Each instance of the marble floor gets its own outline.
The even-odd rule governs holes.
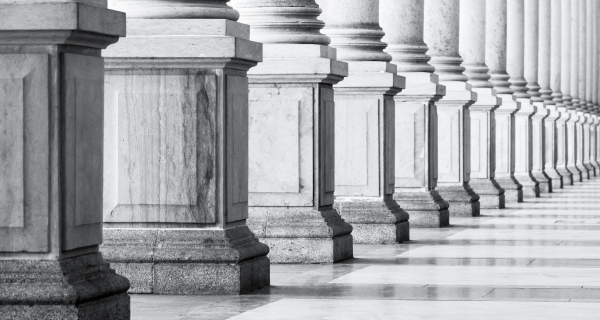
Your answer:
[[[482,210],[482,216],[474,218],[451,218],[452,227],[440,229],[411,229],[412,241],[396,245],[355,245],[355,258],[332,265],[271,265],[271,287],[243,296],[178,296],[132,295],[132,319],[230,319],[234,320],[303,319],[577,319],[600,319],[600,196],[600,177],[518,204],[510,204],[503,210]]]

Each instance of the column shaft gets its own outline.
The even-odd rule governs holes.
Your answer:
[[[560,10],[560,44],[561,48],[560,59],[560,89],[562,96],[559,104],[557,104],[557,109],[561,114],[556,126],[557,134],[557,170],[563,179],[563,186],[573,184],[574,178],[573,174],[569,168],[569,139],[570,137],[568,128],[571,117],[570,108],[572,104],[570,85],[571,74],[570,70],[571,58],[571,25],[570,20],[571,4],[567,1],[560,1],[560,3],[553,2],[553,16],[555,10]],[[553,18],[553,22],[557,21]]]

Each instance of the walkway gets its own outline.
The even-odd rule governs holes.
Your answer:
[[[234,320],[335,319],[487,319],[600,319],[600,177],[520,204],[501,210],[483,210],[480,218],[452,218],[452,227],[443,229],[411,229],[413,239],[410,243],[391,246],[379,245],[355,245],[355,259],[333,265],[271,265],[271,287],[246,296],[174,296],[132,295],[132,319],[230,319]]]

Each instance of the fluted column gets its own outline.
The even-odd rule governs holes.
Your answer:
[[[264,43],[264,61],[249,72],[250,89],[249,130],[249,226],[270,248],[269,258],[276,263],[330,263],[352,257],[352,226],[344,221],[334,207],[335,175],[335,118],[334,85],[348,75],[348,65],[336,59],[336,49],[329,46],[330,38],[320,32],[325,23],[317,18],[322,12],[314,0],[233,0],[232,4],[241,14],[240,21],[251,25],[251,40]]]
[[[486,21],[486,1],[474,0],[460,0],[460,22],[459,51],[463,61],[462,65],[465,69],[464,73],[468,79],[467,83],[471,85],[473,92],[477,93],[477,101],[469,107],[471,131],[470,145],[471,149],[471,175],[469,183],[471,187],[480,197],[479,203],[482,208],[504,208],[505,204],[504,191],[495,180],[495,117],[494,110],[498,108],[501,102],[493,89],[493,85],[490,81],[489,69],[485,63]]]
[[[444,201],[435,189],[438,177],[438,158],[437,131],[438,123],[436,102],[445,94],[445,87],[438,84],[438,76],[432,73],[435,69],[427,62],[431,59],[426,54],[428,48],[423,40],[424,18],[424,0],[380,0],[380,23],[385,33],[383,40],[389,44],[385,51],[392,56],[392,63],[397,65],[398,71],[406,78],[406,89],[395,96],[395,190],[394,199],[410,214],[410,227],[444,227],[449,225],[448,203]]]
[[[128,37],[106,52],[105,112],[104,235],[105,242],[102,251],[118,270],[132,279],[132,292],[168,294],[241,294],[269,285],[268,246],[259,242],[246,224],[248,217],[248,82],[246,71],[262,60],[262,45],[249,40],[249,26],[236,22],[239,13],[227,5],[227,0],[212,1],[120,0],[114,5],[127,13]]]
[[[543,147],[545,151],[543,165],[543,171],[548,175],[551,180],[551,188],[553,191],[563,187],[562,177],[557,170],[558,145],[557,134],[557,121],[561,115],[558,109],[558,105],[562,102],[562,95],[560,91],[560,43],[561,39],[560,28],[560,0],[539,0],[540,19],[539,30],[539,42],[538,81],[540,85],[540,92],[545,108],[550,112],[543,122],[545,133],[545,138]]]
[[[354,243],[380,243],[391,244],[409,240],[409,230],[408,215],[393,199],[394,191],[394,150],[395,108],[394,97],[404,86],[404,78],[396,74],[396,65],[389,63],[393,58],[382,50],[387,46],[380,40],[384,33],[379,24],[379,0],[317,0],[323,12],[321,18],[325,23],[324,33],[331,38],[331,47],[337,48],[337,58],[348,63],[349,69],[349,76],[334,86],[335,97],[335,204],[338,211],[346,221],[353,226],[352,234]]]
[[[439,170],[437,190],[444,199],[450,203],[450,215],[465,216],[478,216],[480,209],[479,196],[472,190],[469,184],[470,176],[470,127],[469,106],[477,100],[477,94],[471,91],[471,86],[466,83],[467,77],[463,74],[462,59],[459,54],[459,32],[460,0],[426,0],[425,5],[425,11],[424,40],[430,49],[428,53],[431,57],[430,63],[435,69],[435,73],[439,75],[440,83],[446,86],[446,96],[437,102],[438,110],[438,152]]]
[[[424,0],[380,0],[380,23],[385,33],[383,40],[389,44],[385,51],[392,56],[392,63],[396,64],[399,72],[406,78],[406,89],[395,96],[395,190],[394,199],[410,214],[410,227],[443,227],[449,225],[448,203],[444,201],[435,189],[438,177],[438,158],[437,131],[438,123],[436,102],[445,94],[445,87],[438,84],[438,76],[432,73],[435,69],[427,62],[431,59],[426,54],[428,48],[423,39],[424,17]]]
[[[568,140],[567,144],[568,148],[567,156],[568,160],[568,169],[573,175],[573,182],[581,182],[583,179],[583,168],[578,164],[578,148],[580,148],[579,141],[581,137],[580,130],[582,120],[578,111],[580,108],[579,76],[580,68],[579,64],[580,54],[579,37],[580,33],[579,22],[579,4],[581,0],[570,0],[570,36],[571,40],[570,47],[570,91],[571,99],[568,108],[571,116],[567,124],[568,135]]]
[[[488,67],[493,87],[501,101],[501,105],[495,111],[495,134],[496,156],[495,179],[505,191],[505,203],[511,203],[522,202],[522,187],[514,177],[515,154],[514,113],[518,111],[521,106],[513,95],[514,91],[510,87],[509,76],[506,70],[507,60],[507,0],[488,0],[486,4],[486,42],[485,61]]]
[[[507,27],[507,55],[508,65],[507,67],[510,78],[511,88],[515,91],[514,95],[521,104],[520,109],[515,115],[515,136],[520,138],[515,138],[515,177],[523,187],[523,197],[535,197],[539,196],[539,184],[532,175],[532,131],[531,116],[535,113],[537,109],[530,101],[531,96],[530,92],[535,93],[535,89],[530,91],[527,86],[527,82],[525,78],[525,35],[524,31],[525,27],[525,0],[508,0],[507,7],[508,24]],[[535,88],[535,84],[532,84],[532,88]]]
[[[557,103],[557,109],[560,113],[560,117],[557,121],[556,129],[557,131],[557,170],[563,179],[563,186],[572,185],[574,180],[573,174],[569,168],[569,155],[570,137],[568,128],[571,117],[570,109],[572,98],[570,94],[570,84],[571,74],[570,70],[571,58],[571,36],[570,32],[571,28],[570,18],[571,6],[570,2],[560,0],[560,3],[553,2],[553,16],[555,10],[560,10],[560,89],[562,96],[553,98]],[[552,23],[556,23],[555,18]]]
[[[550,98],[548,86],[544,92],[540,91],[541,88],[538,82],[538,73],[545,70],[546,68],[539,69],[540,58],[538,54],[549,54],[549,47],[544,51],[539,50],[540,42],[539,40],[540,32],[545,32],[549,32],[549,28],[541,31],[540,20],[540,15],[539,0],[526,0],[525,5],[524,56],[525,54],[524,73],[527,84],[528,92],[531,96],[531,101],[536,110],[532,115],[531,120],[531,146],[532,150],[531,173],[534,178],[539,184],[539,188],[542,193],[552,192],[551,178],[544,172],[545,152],[545,131],[544,120],[548,115],[549,111],[545,108],[544,101],[546,97]]]
[[[98,250],[102,242],[103,114],[105,107],[103,100],[104,69],[102,51],[125,35],[125,17],[123,13],[107,9],[104,1],[0,1],[0,187],[0,319],[130,319],[129,280],[115,273]]]

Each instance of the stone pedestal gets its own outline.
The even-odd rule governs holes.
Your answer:
[[[571,115],[564,106],[560,106],[556,109],[560,112],[560,116],[556,123],[557,147],[557,159],[556,168],[561,177],[563,182],[563,186],[573,185],[574,180],[573,175],[569,169],[568,162],[569,164],[568,149],[569,138],[568,131],[568,122],[571,116]]]
[[[582,125],[582,133],[581,150],[582,166],[586,168],[587,174],[587,180],[595,176],[596,176],[595,167],[591,165],[590,158],[590,130],[592,119],[588,111],[586,110],[583,114],[584,121]]]
[[[335,94],[335,207],[345,220],[353,226],[353,242],[358,243],[371,243],[392,244],[409,240],[409,215],[393,200],[394,190],[394,150],[395,108],[394,97],[404,86],[404,78],[396,74],[397,70],[396,65],[389,63],[393,58],[382,50],[387,46],[380,39],[385,34],[379,26],[379,1],[353,0],[319,0],[318,3],[323,11],[321,17],[327,25],[322,31],[331,38],[331,46],[337,49],[338,59],[348,61],[350,73],[347,78],[334,86]]]
[[[536,107],[527,99],[517,99],[521,107],[519,111],[515,115],[515,170],[514,175],[516,179],[523,187],[523,198],[535,197],[539,197],[540,193],[539,183],[535,179],[532,174],[533,163],[533,130],[531,117],[536,111]]]
[[[438,184],[436,189],[444,200],[450,203],[449,213],[454,216],[479,216],[480,210],[479,195],[474,192],[469,184],[470,170],[470,125],[469,106],[477,100],[477,94],[473,92],[467,83],[458,81],[447,81],[442,83],[447,89],[445,97],[437,102],[438,110],[438,130],[437,134],[438,140]]]
[[[560,118],[561,114],[556,105],[552,104],[553,105],[545,105],[549,112],[548,115],[544,120],[543,124],[545,128],[545,154],[543,167],[545,172],[551,180],[551,187],[554,192],[557,189],[563,188],[563,178],[558,169],[558,163],[559,151],[558,151],[560,140],[558,127],[559,123],[557,122]]]
[[[353,226],[353,238],[355,243],[396,243],[409,240],[409,231],[408,214],[393,200],[394,192],[394,171],[395,109],[394,96],[404,85],[404,79],[396,74],[396,66],[385,62],[369,61],[349,61],[350,74],[346,79],[335,86],[335,166],[336,196],[335,207],[345,220]]]
[[[237,12],[224,4],[206,2],[172,11],[172,2],[158,1],[152,6],[142,7],[125,1],[122,7],[128,14],[128,37],[105,53],[106,58],[104,155],[105,161],[104,188],[104,244],[102,250],[115,267],[132,280],[131,292],[166,294],[237,294],[250,292],[269,285],[269,249],[245,226],[248,215],[248,79],[245,72],[262,60],[261,44],[249,41],[249,26],[230,20],[237,18]]]
[[[502,102],[501,106],[495,110],[495,142],[496,146],[495,165],[495,180],[505,191],[505,203],[517,203],[523,201],[523,186],[514,178],[515,166],[515,124],[514,115],[520,108],[520,103],[515,101],[512,95],[503,94],[505,95],[498,95]]]
[[[125,35],[125,14],[107,9],[104,1],[67,1],[39,2],[1,1],[0,8],[0,121],[1,128],[0,189],[0,317],[4,319],[98,319],[99,315],[108,319],[130,319],[128,290],[130,281],[114,272],[97,249],[102,242],[102,188],[103,85],[104,75],[101,51]]]
[[[394,198],[401,207],[409,213],[411,227],[444,227],[449,225],[449,205],[439,194],[435,189],[438,177],[438,137],[437,124],[438,119],[436,101],[445,95],[445,87],[438,84],[438,77],[434,74],[423,72],[408,72],[402,74],[406,77],[407,88],[395,97],[396,104],[395,175],[395,191]]]
[[[567,168],[572,175],[573,182],[583,182],[583,176],[582,171],[577,165],[577,149],[578,145],[577,128],[577,124],[580,120],[579,117],[574,109],[569,109],[570,117],[566,124],[567,134]]]
[[[552,192],[552,179],[544,170],[546,159],[549,155],[546,151],[546,139],[550,138],[546,132],[545,120],[548,116],[549,112],[544,105],[543,102],[535,102],[536,111],[531,117],[532,133],[532,175],[539,184],[540,193],[547,193]]]

